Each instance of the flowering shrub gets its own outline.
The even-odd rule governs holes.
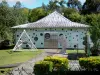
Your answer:
[[[80,58],[79,61],[79,63],[81,67],[86,69],[87,70],[100,70],[100,59],[94,58]]]
[[[52,61],[54,65],[54,69],[59,70],[63,69],[62,70],[68,69],[68,59],[66,58],[61,57],[57,56],[49,56],[45,58],[44,61]]]
[[[53,67],[53,63],[49,61],[40,61],[36,63],[35,63],[34,67],[34,71],[35,75],[43,75],[47,74],[52,71]]]

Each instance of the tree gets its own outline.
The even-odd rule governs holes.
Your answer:
[[[86,0],[86,1],[83,6],[82,9],[83,9],[82,13],[84,14],[97,13],[97,10],[100,4],[100,0]]]
[[[0,4],[0,40],[7,40],[5,39],[13,40],[12,37],[13,39],[12,35],[13,35],[11,30],[10,27],[20,24],[26,23],[28,16],[28,10],[24,8],[20,8],[20,4],[18,7],[18,5],[14,7],[16,8],[9,7],[8,3],[4,0],[4,2],[3,0]]]
[[[80,10],[81,10],[82,6],[81,2],[78,0],[68,0],[67,6],[70,8],[74,8]]]
[[[18,0],[14,6],[15,10],[17,7],[18,9],[22,7],[20,0],[19,2]]]
[[[0,6],[3,6],[8,7],[9,6],[6,0],[2,0],[2,3],[1,1]]]
[[[23,24],[23,23],[27,23],[28,21],[28,10],[26,8],[22,8],[22,5],[19,1],[17,2],[16,3],[13,7],[14,8],[13,11],[14,16],[15,14],[16,20],[16,25]]]
[[[48,9],[49,10],[53,11],[58,9],[60,7],[57,5],[58,1],[57,0],[51,1],[53,0],[49,1],[49,4],[47,5]]]
[[[46,16],[47,14],[47,12],[42,8],[36,8],[34,9],[33,9],[29,15],[29,22],[34,22]]]
[[[1,39],[0,40],[4,40],[7,39],[11,40],[12,36],[10,28],[11,26],[15,25],[14,21],[15,22],[14,16],[11,9],[7,6],[9,6],[7,2],[6,1],[2,1],[0,4],[0,33]]]
[[[86,21],[88,25],[93,26],[90,28],[91,38],[94,44],[96,43],[99,38],[100,40],[100,14],[92,14],[90,15],[86,15]]]
[[[71,8],[64,8],[63,11],[65,17],[69,18],[69,15],[73,13],[77,13],[79,12],[75,9]]]
[[[59,2],[58,0],[58,5],[59,3],[60,7],[64,8],[62,7],[66,7],[63,5],[66,4],[66,1],[64,0],[60,0]]]

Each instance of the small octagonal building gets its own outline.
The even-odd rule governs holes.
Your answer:
[[[63,42],[65,41],[66,43],[67,41],[66,48],[75,48],[73,47],[78,46],[79,49],[83,49],[84,47],[83,42],[83,38],[86,34],[88,31],[89,26],[87,25],[74,22],[73,22],[66,18],[62,15],[56,11],[54,11],[54,12],[43,18],[35,22],[31,23],[29,23],[25,24],[12,27],[14,30],[14,36],[15,44],[23,31],[25,29],[27,33],[30,37],[34,45],[38,48],[62,48],[62,45],[58,42],[63,39],[59,39],[59,37],[63,35],[65,39]],[[23,48],[27,48],[27,44],[24,44]]]

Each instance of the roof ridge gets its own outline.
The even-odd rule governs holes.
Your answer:
[[[62,18],[69,22],[73,22],[59,13],[60,12],[55,11],[50,14],[41,19],[35,22],[42,22],[40,21],[44,20],[50,16],[54,14],[56,14],[60,16]]]
[[[53,11],[55,12],[60,15],[60,16],[68,21],[70,21],[73,22],[58,12],[57,11]]]

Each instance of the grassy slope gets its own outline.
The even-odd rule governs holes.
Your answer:
[[[3,65],[11,64],[15,63],[19,63],[24,62],[34,57],[38,54],[42,52],[41,50],[37,51],[29,51],[15,52],[11,52],[13,53],[9,52],[12,50],[0,50],[0,66]]]

